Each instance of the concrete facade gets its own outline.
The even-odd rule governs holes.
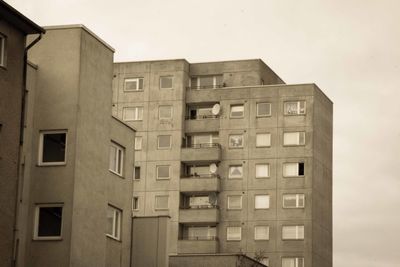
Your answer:
[[[140,177],[134,180],[134,194],[138,199],[138,207],[134,212],[134,216],[150,216],[169,215],[171,219],[169,231],[169,255],[179,255],[198,253],[243,253],[251,257],[261,253],[269,261],[269,266],[280,267],[287,258],[298,258],[308,267],[332,267],[332,103],[315,84],[286,85],[277,75],[260,60],[249,60],[190,64],[185,60],[167,60],[165,61],[123,62],[114,64],[113,97],[113,114],[136,129],[139,143],[135,155],[135,166],[140,167]],[[294,132],[298,132],[299,145],[284,145],[284,133],[288,136]],[[283,228],[287,231],[292,226],[299,226],[299,238],[283,238]],[[283,195],[296,196],[296,208],[283,207]],[[268,238],[255,240],[255,226],[268,228]],[[269,145],[259,147],[256,143],[256,134],[266,134],[270,136]],[[257,103],[267,103],[271,108],[266,116],[257,116]],[[269,197],[268,208],[256,209],[255,198]],[[298,104],[298,114],[286,114],[285,104],[289,102]],[[170,135],[170,146],[158,148],[160,136]],[[158,209],[157,196],[168,197],[168,206]],[[169,177],[159,177],[158,166],[169,166]],[[161,107],[169,106],[172,111],[170,118],[160,117]],[[238,165],[242,169],[240,177],[230,177],[229,170]],[[240,238],[227,238],[227,230],[238,231],[238,226],[241,230]],[[228,206],[228,199],[240,199],[240,207],[233,208]],[[298,174],[293,177],[283,172],[296,165]],[[268,168],[267,177],[256,177],[257,169]],[[232,113],[232,107],[243,106],[238,117]],[[206,166],[210,166],[209,172],[199,174]],[[240,145],[232,144],[239,134]],[[215,114],[209,112],[218,103]],[[169,83],[164,84],[164,77],[168,77]],[[204,141],[204,135],[209,136],[209,141]],[[133,89],[129,83],[133,81],[135,85]]]
[[[0,224],[0,266],[11,266],[15,260],[15,256],[16,236],[17,228],[16,224],[17,216],[18,187],[21,182],[19,176],[20,151],[23,142],[21,125],[24,113],[23,105],[25,94],[26,60],[25,56],[26,44],[26,36],[29,34],[39,34],[44,32],[44,30],[4,2],[0,0],[0,114]]]

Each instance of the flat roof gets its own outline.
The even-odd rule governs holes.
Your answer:
[[[11,6],[2,0],[0,0],[0,17],[8,22],[13,25],[21,31],[26,34],[34,34],[45,33],[45,29],[44,29],[29,19],[21,13]]]

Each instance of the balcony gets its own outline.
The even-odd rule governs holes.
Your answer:
[[[217,143],[203,143],[201,144],[193,144],[185,145],[182,147],[181,156],[182,162],[219,162],[221,159],[221,148],[219,144]]]
[[[180,191],[183,192],[219,192],[220,190],[220,179],[218,175],[209,174],[207,175],[201,174],[199,175],[195,175],[188,177],[181,177],[180,182]]]
[[[188,208],[181,208],[179,211],[179,222],[182,223],[217,223],[219,222],[220,212],[218,206],[214,205],[214,206],[207,205],[204,206],[200,206]]]
[[[219,115],[199,115],[195,116],[187,116],[185,122],[185,130],[187,133],[204,132],[205,130],[213,132],[218,132],[220,127],[220,124]]]
[[[181,239],[183,240],[178,240],[178,254],[197,254],[218,253],[219,251],[219,245],[218,238],[216,237],[194,237],[196,238],[191,237],[193,238]]]

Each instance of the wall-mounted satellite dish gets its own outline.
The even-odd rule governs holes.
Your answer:
[[[211,163],[213,164],[210,164],[209,169],[211,174],[215,174],[217,171],[217,165],[215,163]]]
[[[218,115],[220,112],[221,108],[219,104],[218,103],[214,105],[212,109],[212,114],[214,115]]]

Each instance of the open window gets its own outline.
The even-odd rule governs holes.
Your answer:
[[[67,131],[44,131],[40,132],[39,151],[39,165],[43,166],[48,165],[65,165],[66,163],[67,134]]]
[[[58,240],[62,238],[62,226],[63,208],[63,204],[41,204],[36,206],[35,216],[34,239],[39,240]]]

